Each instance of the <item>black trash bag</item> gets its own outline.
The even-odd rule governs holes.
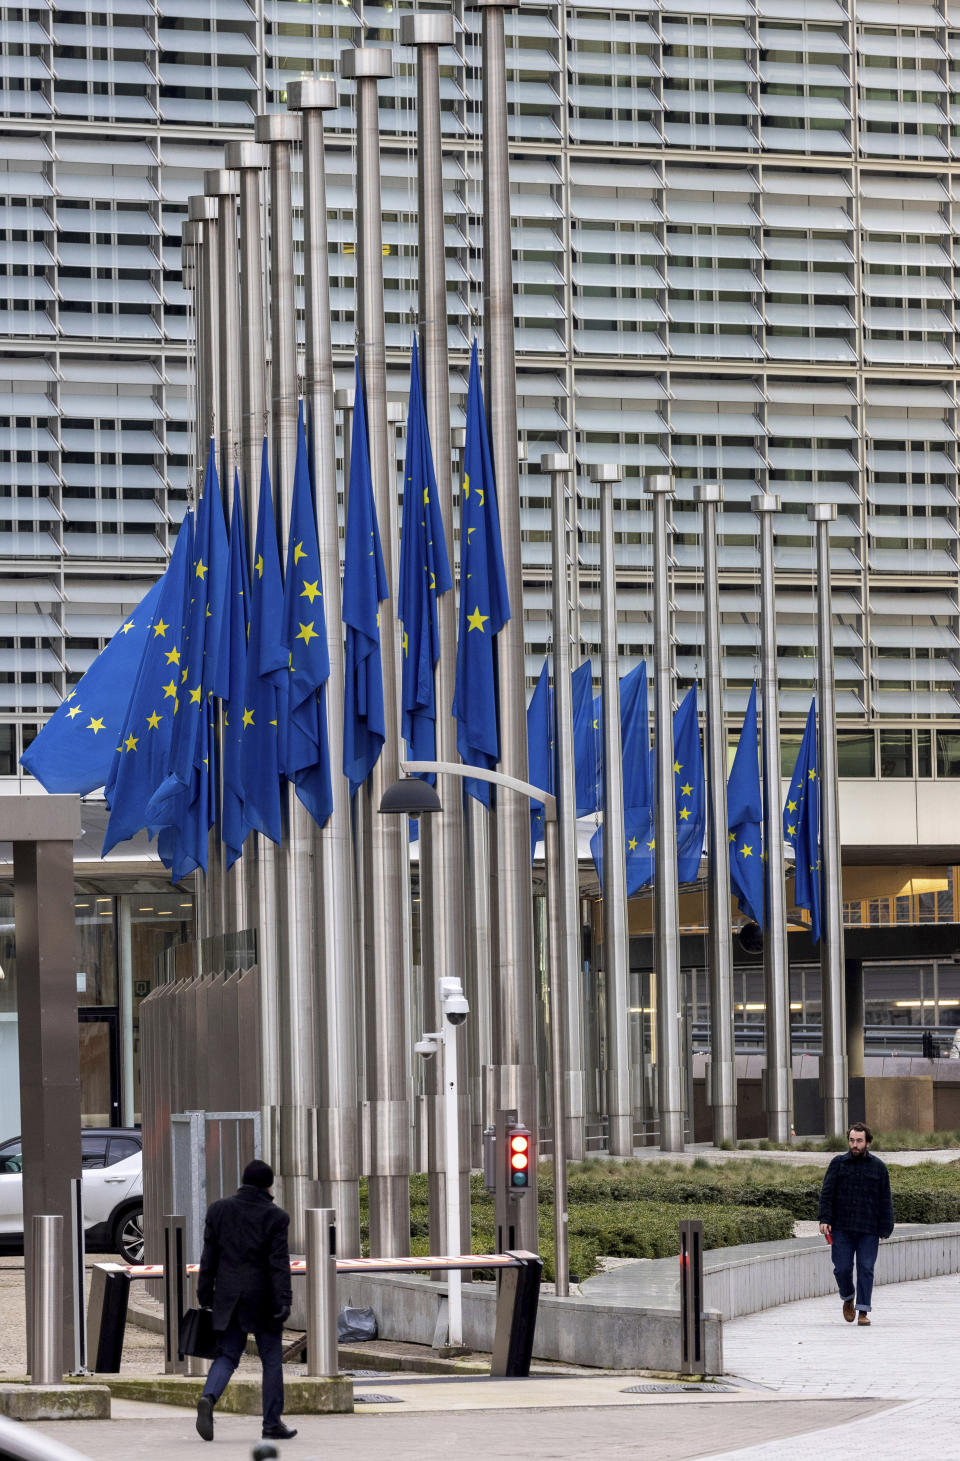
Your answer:
[[[338,1314],[337,1329],[339,1343],[366,1341],[377,1339],[377,1321],[373,1310],[369,1308],[357,1308],[347,1307]]]

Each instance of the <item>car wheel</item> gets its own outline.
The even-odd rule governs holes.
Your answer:
[[[127,1264],[140,1264],[143,1260],[144,1248],[143,1225],[143,1208],[135,1208],[124,1213],[117,1222],[114,1229],[114,1248]]]

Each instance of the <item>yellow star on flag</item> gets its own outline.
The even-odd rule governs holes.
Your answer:
[[[646,844],[648,849],[653,850],[655,847],[655,839],[651,839]]]
[[[728,834],[728,841],[731,843],[735,842],[736,839],[736,835],[734,831],[730,831]]]
[[[634,837],[628,841],[628,850],[632,851],[637,849],[638,845],[638,840]]]
[[[258,577],[262,579],[263,573],[263,560],[262,554],[257,557],[254,567]]]
[[[67,718],[73,719],[74,718],[81,713],[81,707],[78,705],[71,708],[67,713]]]
[[[744,845],[741,851],[742,854],[745,858],[753,855],[752,846],[748,845]]]
[[[92,717],[86,729],[92,730],[96,734],[106,728],[103,719]]]
[[[402,652],[405,656],[408,654],[409,640],[407,631],[404,629],[402,633]]]
[[[311,584],[304,580],[304,586],[301,592],[300,596],[309,598],[311,605],[317,596],[323,596],[319,586],[319,580],[315,580]]]
[[[124,741],[124,745],[127,752],[134,751],[137,749],[138,743],[138,739],[131,735]]]
[[[797,810],[797,802],[792,800],[787,802],[787,811],[793,812]]]
[[[169,664],[179,665],[180,659],[180,651],[175,645],[170,651],[166,652],[166,662]]]
[[[796,835],[796,826],[788,824],[787,833],[788,831],[788,836],[792,837]]]
[[[208,568],[201,559],[196,565],[195,570],[195,576],[203,581],[208,571]]]
[[[314,627],[314,621],[310,621],[308,624],[300,623],[299,631],[296,638],[301,639],[308,645],[313,637],[318,637]]]
[[[252,726],[254,723],[254,712],[248,708],[244,708],[243,713],[243,727]]]
[[[170,625],[161,619],[154,626],[154,637],[165,637],[166,630]]]
[[[130,620],[122,626],[122,632],[126,634],[131,631],[135,624],[133,620]]]
[[[190,691],[190,704],[201,704],[201,686],[199,685]]]
[[[306,550],[302,547],[302,540],[297,542],[294,549],[294,566],[303,558],[307,556]]]
[[[468,616],[468,622],[469,630],[478,629],[481,633],[485,632],[483,626],[490,615],[481,615],[478,604],[472,614]]]
[[[150,729],[155,729],[159,728],[160,722],[163,717],[159,715],[155,710],[146,719],[146,723]]]
[[[680,788],[682,795],[686,796],[692,794],[692,785],[688,783]]]
[[[177,691],[177,686],[176,681],[172,679],[163,689],[165,698],[172,698],[176,699]]]
[[[677,775],[682,770],[681,763],[675,760],[673,769]]]
[[[816,780],[816,772],[815,768],[810,768],[808,771],[808,779],[812,780]]]
[[[686,807],[680,808],[679,815],[680,819],[685,821],[689,819],[690,815],[690,809]]]

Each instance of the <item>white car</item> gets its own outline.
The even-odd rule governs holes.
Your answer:
[[[64,1445],[32,1427],[0,1416],[0,1461],[88,1461],[86,1455]]]
[[[88,1251],[119,1253],[127,1263],[140,1263],[143,1256],[142,1144],[139,1129],[87,1129],[82,1132],[82,1194],[86,1246]],[[0,1244],[22,1243],[23,1231],[22,1174],[22,1144],[19,1136],[0,1144]]]

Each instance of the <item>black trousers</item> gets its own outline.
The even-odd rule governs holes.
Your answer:
[[[262,1409],[264,1429],[272,1429],[280,1423],[284,1404],[284,1394],[282,1364],[282,1328],[254,1329],[253,1333],[262,1365]],[[215,1401],[219,1399],[236,1368],[245,1347],[248,1332],[234,1318],[227,1329],[218,1334],[218,1352],[206,1380],[203,1393]]]

